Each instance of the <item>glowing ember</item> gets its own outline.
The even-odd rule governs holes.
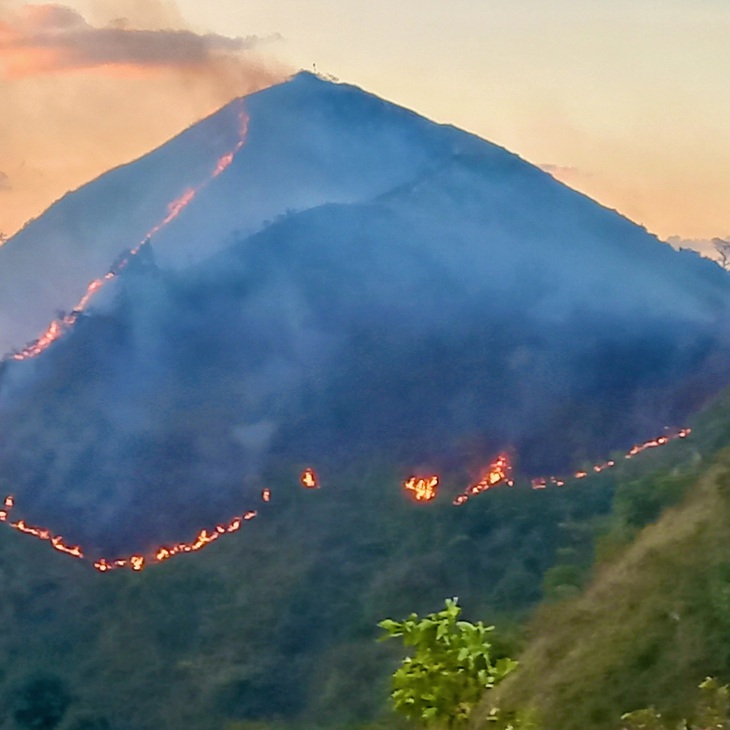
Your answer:
[[[218,540],[221,536],[239,531],[244,522],[254,519],[258,514],[252,510],[233,518],[230,522],[217,525],[211,530],[202,529],[193,540],[169,546],[160,546],[148,556],[136,555],[112,560],[102,556],[92,564],[101,573],[123,568],[137,572],[142,571],[147,565],[161,563],[179,554],[195,552]],[[4,509],[0,510],[0,522],[4,522],[17,531],[50,543],[55,550],[79,559],[85,559],[84,551],[78,546],[68,545],[61,536],[55,535],[48,529],[27,524],[24,520],[10,521],[10,513],[15,507],[14,496],[8,495],[2,502]],[[511,478],[512,468],[508,455],[502,453],[490,464],[479,481],[469,487],[454,499],[453,504],[457,506],[464,504],[471,497],[503,484],[510,486],[514,484]],[[402,486],[419,502],[431,501],[436,498],[440,477],[433,475],[426,477],[410,477]],[[675,439],[683,439],[690,435],[692,429],[682,429],[674,434],[666,435],[634,446],[625,456],[626,460],[648,449],[664,445]],[[549,485],[560,487],[565,486],[565,480],[553,476],[533,479],[531,485],[534,490],[544,490]],[[306,468],[300,476],[300,483],[307,489],[319,488],[317,475],[312,468]],[[611,460],[591,467],[593,474],[615,466],[615,461]],[[272,490],[265,488],[262,492],[262,500],[269,503]],[[574,474],[575,480],[588,477],[588,471],[579,471]]]
[[[4,522],[17,531],[37,538],[44,541],[48,541],[55,550],[72,556],[78,558],[83,558],[83,552],[79,546],[72,546],[65,543],[63,537],[52,534],[49,529],[28,525],[24,520],[20,520],[13,522],[9,522],[9,514],[14,507],[15,501],[12,495],[8,495],[4,500],[3,504],[6,509],[0,510],[0,522]]]
[[[193,541],[179,543],[172,546],[162,546],[153,551],[152,556],[134,555],[113,560],[103,557],[93,563],[94,568],[101,572],[107,572],[115,569],[126,568],[138,572],[148,565],[162,562],[176,555],[198,551],[216,540],[223,535],[238,531],[244,523],[257,517],[257,512],[252,510],[234,518],[230,522],[218,525],[212,531],[201,530]],[[6,522],[17,531],[49,542],[54,549],[70,556],[81,559],[85,557],[81,547],[68,545],[61,536],[54,535],[47,529],[28,525],[25,521],[8,522],[9,513],[15,504],[12,496],[7,496],[4,502],[6,509],[0,511],[0,522]]]
[[[300,481],[303,486],[308,489],[314,489],[319,488],[318,478],[316,474],[312,468],[306,468],[302,473],[300,477]]]
[[[88,286],[85,293],[70,314],[51,322],[47,330],[36,340],[21,350],[9,355],[9,359],[20,361],[37,357],[74,325],[86,309],[94,296],[106,283],[116,278],[119,274],[140,251],[142,246],[179,216],[201,190],[230,166],[236,154],[244,146],[248,121],[245,115],[241,112],[239,137],[234,147],[220,158],[210,176],[196,187],[185,190],[182,195],[167,205],[167,215],[148,232],[142,241],[133,248],[129,252],[115,267],[101,278],[93,280]]]
[[[678,431],[672,434],[666,434],[659,437],[634,446],[625,454],[624,459],[630,459],[648,449],[654,448],[665,445],[676,439],[683,439],[689,436],[692,431],[689,427]],[[544,489],[549,484],[556,486],[564,486],[565,480],[552,476],[547,478],[538,478],[532,480],[532,489]],[[616,466],[616,462],[612,460],[594,465],[590,468],[590,472],[597,474]],[[573,478],[578,480],[588,477],[589,471],[584,470],[580,470],[573,473]]]
[[[436,498],[439,482],[437,474],[426,478],[411,477],[404,482],[403,486],[406,491],[411,493],[414,499],[419,502],[430,501]]]
[[[502,453],[489,465],[479,482],[467,488],[467,490],[455,498],[453,502],[454,506],[459,506],[465,503],[469,498],[503,483],[513,487],[514,482],[510,479],[512,469],[508,454]]]

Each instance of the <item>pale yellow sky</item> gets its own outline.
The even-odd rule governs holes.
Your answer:
[[[266,39],[254,49],[274,70],[316,67],[437,120],[450,122],[504,146],[536,164],[553,165],[558,178],[661,235],[698,239],[730,234],[730,52],[730,2],[726,0],[416,0],[205,0],[179,0],[178,5],[150,0],[67,0],[66,5],[80,12],[95,27],[124,16],[132,27],[187,28],[193,32]],[[216,73],[164,68],[146,73],[99,73],[99,69],[12,78],[0,76],[0,105],[13,113],[0,118],[0,178],[0,230],[12,230],[64,192],[111,166],[140,154],[243,90],[246,82],[236,72]],[[0,0],[6,14],[22,4],[17,0]]]

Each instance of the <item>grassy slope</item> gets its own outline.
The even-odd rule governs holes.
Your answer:
[[[623,554],[597,569],[595,578],[581,597],[542,607],[532,621],[532,638],[521,658],[521,670],[490,699],[505,707],[537,707],[541,727],[557,730],[585,730],[617,727],[620,713],[652,704],[669,715],[685,712],[698,682],[708,675],[730,678],[730,451],[725,451],[705,470],[681,505],[666,511],[657,522],[643,529]],[[476,727],[487,726],[482,713]]]

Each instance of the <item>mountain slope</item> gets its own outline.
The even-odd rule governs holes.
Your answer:
[[[488,701],[509,708],[537,709],[540,728],[591,729],[618,728],[621,713],[654,705],[671,722],[689,714],[697,685],[708,675],[727,681],[730,676],[730,644],[727,631],[730,578],[727,556],[730,545],[730,453],[725,449],[712,464],[705,467],[682,503],[645,528],[621,555],[598,569],[595,578],[580,597],[541,607],[532,621],[531,640],[520,658],[521,670]],[[490,727],[483,710],[473,727]]]
[[[350,86],[330,84],[304,72],[286,83],[237,100],[135,162],[117,168],[64,197],[0,248],[0,353],[21,346],[41,333],[59,309],[67,310],[78,302],[90,281],[103,275],[120,254],[133,248],[169,214],[168,206],[194,188],[199,192],[170,225],[153,236],[161,264],[181,267],[220,248],[234,232],[248,234],[261,228],[265,222],[289,210],[300,210],[328,202],[349,202],[369,199],[416,177],[476,140],[456,130],[442,127]],[[234,150],[233,160],[220,175],[212,177],[221,159]],[[485,142],[478,142],[488,148],[501,151]]]
[[[458,155],[447,166],[374,201],[361,204],[330,204],[288,215],[185,271],[162,271],[155,263],[155,243],[146,246],[117,280],[116,298],[101,312],[82,318],[73,330],[34,361],[7,363],[0,384],[0,474],[34,524],[50,525],[73,540],[107,550],[143,550],[160,542],[188,539],[200,528],[255,508],[271,471],[287,466],[292,481],[309,464],[335,485],[344,469],[376,460],[409,471],[468,467],[478,471],[500,450],[511,449],[521,472],[533,476],[571,469],[582,459],[598,460],[679,424],[726,382],[729,357],[726,313],[728,277],[717,266],[693,256],[687,259],[650,240],[639,228],[563,188],[543,206],[531,186],[553,185],[548,177],[521,162],[498,163],[498,183],[488,158]],[[551,235],[531,228],[513,211],[531,202]],[[591,220],[592,229],[569,210],[571,201]],[[494,191],[501,185],[509,191],[502,200]]]
[[[336,479],[344,466],[376,459],[403,469],[469,467],[478,470],[499,450],[510,449],[528,476],[570,468],[581,459],[597,460],[681,422],[726,383],[730,357],[730,277],[714,263],[668,248],[635,224],[568,188],[511,153],[451,127],[440,126],[355,88],[304,75],[245,99],[246,141],[223,169],[122,268],[72,330],[31,361],[5,363],[0,380],[0,476],[24,506],[27,518],[69,532],[69,539],[117,550],[129,539],[138,550],[162,539],[175,541],[256,505],[270,470],[284,463],[292,473],[309,463]],[[150,224],[144,184],[151,178],[187,184],[184,160],[196,160],[195,173],[236,140],[241,106],[237,101],[138,162],[111,172],[58,204],[0,251],[7,278],[24,267],[8,258],[46,246],[41,237],[65,215],[78,221],[71,254],[59,243],[58,282],[71,269],[84,278],[120,245],[120,233]],[[53,300],[33,289],[19,294],[20,274],[0,310],[13,325],[39,321]],[[95,249],[90,236],[97,223],[109,233]]]

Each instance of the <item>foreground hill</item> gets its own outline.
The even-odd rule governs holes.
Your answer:
[[[618,728],[621,713],[653,706],[671,723],[689,715],[696,697],[696,687],[706,676],[717,676],[724,684],[730,680],[730,561],[730,452],[726,449],[705,463],[698,452],[689,452],[652,477],[627,483],[614,513],[612,529],[599,544],[599,558],[592,578],[581,595],[543,605],[530,622],[528,645],[520,657],[521,670],[487,701],[504,707],[536,710],[539,728],[582,730]],[[727,445],[730,438],[724,414],[717,412],[707,433],[715,431],[708,443]],[[662,500],[674,501],[684,492],[683,501],[661,513]],[[489,728],[485,709],[478,716],[473,727]]]

